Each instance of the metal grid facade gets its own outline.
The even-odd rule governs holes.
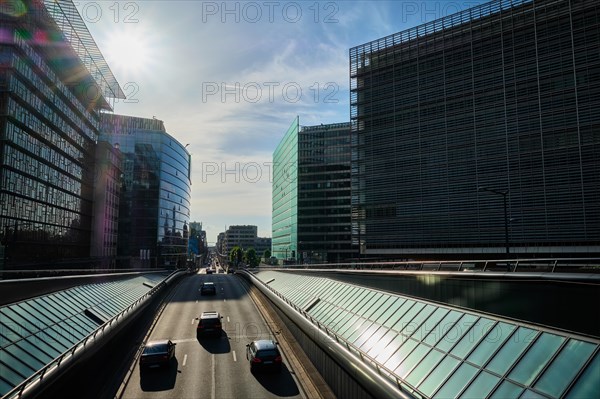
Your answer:
[[[340,263],[357,256],[351,245],[350,170],[351,155],[350,138],[350,123],[345,123],[311,126],[303,126],[299,133],[298,216],[298,258],[301,263]]]
[[[352,182],[353,239],[366,254],[422,255],[478,255],[504,253],[505,224],[509,224],[511,252],[522,254],[551,254],[600,253],[600,42],[600,4],[590,0],[499,0],[350,49],[351,116],[353,155]],[[503,218],[503,198],[477,189],[482,187],[507,192],[507,219]]]

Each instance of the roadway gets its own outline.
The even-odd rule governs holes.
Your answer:
[[[144,341],[167,338],[176,343],[176,360],[169,369],[152,369],[140,371],[136,356],[117,396],[121,398],[262,398],[298,398],[302,397],[296,381],[286,365],[288,361],[284,352],[284,366],[281,373],[251,373],[246,356],[246,344],[255,339],[272,338],[272,334],[252,301],[242,280],[232,275],[219,273],[208,275],[203,271],[184,279],[173,290],[165,306]],[[220,338],[196,338],[197,317],[203,312],[209,310],[221,312],[224,333]],[[199,292],[201,281],[213,281],[217,287],[217,296],[202,296]]]

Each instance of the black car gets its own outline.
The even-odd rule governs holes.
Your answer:
[[[220,337],[222,334],[222,325],[221,321],[222,317],[218,312],[214,311],[208,311],[202,313],[200,317],[198,318],[197,333],[198,336],[207,336],[207,335]]]
[[[168,365],[175,355],[175,344],[169,340],[148,341],[145,345],[139,361],[140,367],[144,368],[151,367],[159,367],[164,365]]]
[[[250,367],[251,371],[255,371],[259,369],[270,369],[279,372],[281,372],[282,358],[275,341],[266,339],[264,340],[256,340],[247,345],[247,351],[246,356],[250,363]]]
[[[201,285],[200,292],[201,295],[216,295],[216,287],[214,283],[212,282],[206,282]]]

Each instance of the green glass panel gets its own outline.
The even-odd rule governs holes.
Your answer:
[[[386,334],[382,342],[377,344],[379,351],[377,357],[373,356],[380,364],[385,364],[387,368],[393,370],[388,363],[388,359],[393,358],[396,356],[400,356],[403,352],[397,353],[398,348],[402,346],[405,341],[403,337],[393,330],[389,330],[389,335]]]
[[[390,328],[400,320],[405,313],[413,306],[414,306],[416,302],[412,300],[406,300],[391,316],[384,324],[387,328]]]
[[[424,320],[428,318],[436,309],[436,307],[432,305],[425,305],[413,319],[405,325],[405,326],[401,331],[401,333],[407,336],[411,336],[415,331],[419,329]]]
[[[5,395],[11,390],[14,388],[14,385],[12,385],[4,381],[4,379],[0,377],[0,396],[4,396]],[[0,363],[0,368],[4,367],[1,364]]]
[[[488,395],[494,388],[500,380],[500,378],[485,371],[482,371],[473,381],[470,385],[460,396],[460,398],[465,399],[479,399],[487,397]]]
[[[460,312],[452,310],[444,316],[444,317],[426,336],[423,342],[433,346],[437,344],[444,335],[453,327],[457,320],[459,320],[462,314]]]
[[[538,333],[538,331],[523,327],[519,327],[510,337],[487,365],[486,369],[502,376],[507,372],[530,344],[534,340]]]
[[[35,313],[41,315],[50,320],[50,324],[60,322],[61,318],[56,315],[54,310],[46,303],[39,298],[28,303],[34,307],[37,313]]]
[[[353,315],[352,319],[351,319],[346,323],[342,329],[338,330],[340,335],[345,339],[347,340],[352,333],[364,323],[364,319],[363,319],[356,315]]]
[[[494,392],[490,397],[490,399],[517,399],[525,389],[509,381],[504,380],[501,384]]]
[[[367,318],[368,319],[372,319],[372,315],[381,309],[381,308],[390,297],[386,295],[380,294],[378,293],[375,300],[370,307],[363,312],[363,317]]]
[[[49,355],[42,350],[37,346],[33,345],[32,343],[27,340],[22,340],[14,344],[14,346],[17,346],[26,353],[30,353],[40,360],[44,364],[48,363],[54,358]]]
[[[20,384],[25,378],[24,376],[19,374],[11,369],[5,364],[1,362],[0,363],[0,370],[2,370],[1,379],[5,380],[12,385],[11,389],[16,386]]]
[[[496,322],[486,318],[481,317],[461,339],[452,349],[451,353],[460,358],[464,359],[479,342],[483,337],[486,334],[492,329]]]
[[[413,340],[406,340],[402,335],[396,335],[396,337],[390,342],[382,353],[378,356],[377,360],[391,370],[394,370],[396,366],[402,362],[412,351],[417,346],[418,342]]]
[[[352,334],[348,336],[347,340],[352,343],[370,327],[373,323],[365,319],[363,319],[363,323],[359,326],[355,330]]]
[[[486,363],[495,352],[508,338],[516,328],[516,326],[508,323],[500,322],[495,325],[478,345],[476,349],[469,355],[468,360],[473,363],[481,367]]]
[[[362,346],[370,340],[374,340],[378,338],[383,335],[383,331],[379,337],[376,333],[378,330],[382,330],[381,326],[376,323],[371,323],[369,327],[358,337],[353,342],[354,345],[361,348],[364,352],[368,351]]]
[[[574,384],[565,397],[568,399],[582,399],[597,398],[600,391],[599,385],[600,375],[600,352],[597,352],[594,358],[587,366],[581,375]]]
[[[526,389],[522,394],[521,393],[520,399],[547,399],[545,396],[531,390]]]
[[[22,377],[22,379],[25,379],[35,372],[35,369],[25,363],[25,360],[14,355],[3,349],[0,353],[0,364],[4,364],[8,366]],[[3,378],[4,376],[4,372],[8,369],[5,367],[1,367],[2,373]]]
[[[451,327],[440,341],[436,345],[437,348],[447,353],[455,344],[461,340],[465,333],[469,331],[473,324],[477,321],[478,317],[470,314],[463,314],[461,318]]]
[[[440,387],[447,378],[459,364],[459,360],[455,358],[450,356],[446,356],[435,368],[417,388],[428,397],[429,397]]]
[[[27,301],[19,304],[22,308],[36,320],[36,324],[39,324],[41,328],[48,325],[52,323],[52,320],[45,316],[44,313],[43,308],[31,301]]]
[[[402,305],[406,302],[405,300],[400,298],[396,301],[395,301],[386,309],[382,312],[381,316],[379,316],[377,320],[382,324],[387,324],[388,320],[389,320],[395,317],[396,312],[398,312]]]
[[[399,332],[411,323],[413,319],[425,306],[425,304],[421,302],[416,302],[414,306],[409,309],[402,317],[401,319],[397,321],[395,325],[391,328]]]
[[[320,314],[324,312],[325,310],[329,309],[329,304],[327,303],[328,302],[320,301],[306,313],[315,318],[319,318]]]
[[[412,336],[414,339],[421,341],[431,332],[448,312],[448,309],[440,307],[437,307],[435,311],[427,319],[424,323],[422,323]]]
[[[346,311],[340,311],[343,313],[342,317],[339,317],[332,321],[328,327],[338,333],[342,330],[345,330],[347,326],[347,323],[356,316]]]
[[[370,317],[373,321],[379,322],[377,323],[381,324],[385,322],[391,313],[388,314],[389,311],[402,302],[399,298],[393,297],[387,297],[386,301],[378,308],[376,310]]]
[[[526,386],[530,385],[532,381],[536,379],[538,375],[548,362],[566,338],[548,333],[543,333],[535,343],[530,348],[509,374],[509,378]]]
[[[597,345],[585,342],[579,340],[571,339],[561,350],[557,356],[552,362],[541,377],[534,386],[538,390],[554,397],[560,397],[594,351]],[[600,376],[599,374],[598,387],[600,394]]]
[[[389,364],[389,369],[395,370],[395,374],[401,377],[401,378],[405,378],[412,369],[421,361],[431,348],[428,346],[423,344],[419,344],[403,361],[399,362],[394,361]],[[402,351],[404,346],[400,350]]]
[[[433,398],[439,398],[443,399],[452,398],[456,398],[460,392],[466,386],[467,386],[478,371],[478,369],[466,363],[463,363],[435,394]]]
[[[15,358],[20,360],[27,365],[27,367],[31,370],[30,373],[40,369],[46,364],[34,355],[38,354],[36,352],[30,353],[26,352],[16,345],[11,345],[2,349]]]
[[[379,361],[381,357],[385,354],[385,349],[389,344],[398,334],[394,331],[385,329],[385,327],[381,327],[386,331],[379,341],[373,343],[372,348],[367,352],[370,357],[375,358]]]
[[[348,301],[346,305],[343,305],[347,310],[356,311],[357,309],[367,297],[370,293],[371,292],[364,289],[361,289],[361,291],[359,295],[353,298],[353,300],[349,301]]]
[[[372,291],[368,292],[366,296],[360,302],[355,305],[355,312],[362,315],[376,300],[377,298],[377,293]]]
[[[408,375],[406,379],[410,384],[417,387],[420,382],[438,363],[445,355],[441,352],[437,350],[433,349],[423,359]]]

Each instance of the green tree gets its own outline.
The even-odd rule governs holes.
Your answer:
[[[256,267],[260,264],[260,260],[254,248],[249,248],[244,255],[244,261],[251,267]]]
[[[229,255],[231,263],[237,266],[241,261],[244,257],[244,251],[238,246],[234,246],[231,251]]]
[[[263,254],[263,258],[265,259],[265,262],[268,262],[270,257],[271,257],[271,251],[268,249],[266,249]]]

